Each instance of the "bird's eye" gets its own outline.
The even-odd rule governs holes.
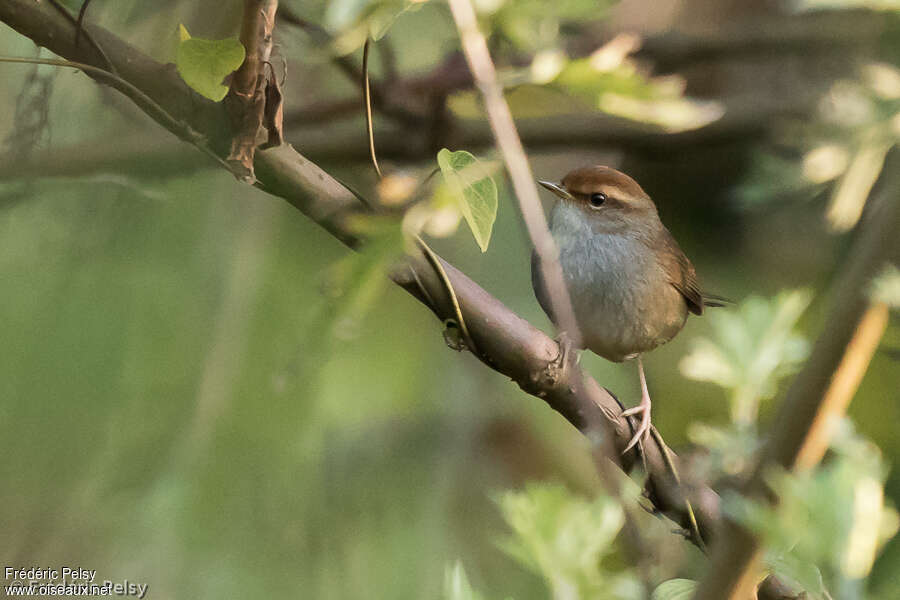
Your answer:
[[[607,199],[607,194],[600,192],[591,194],[589,201],[591,206],[595,208],[599,208],[605,203]]]

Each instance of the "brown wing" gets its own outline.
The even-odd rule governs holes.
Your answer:
[[[664,263],[664,267],[671,283],[683,296],[687,304],[689,311],[697,315],[702,315],[704,304],[703,294],[700,289],[695,270],[692,264],[681,249],[669,231],[663,226],[663,232],[660,238],[662,249],[660,255]]]

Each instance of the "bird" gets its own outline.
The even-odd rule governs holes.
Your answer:
[[[571,170],[559,183],[539,180],[539,184],[559,198],[550,213],[549,228],[558,250],[559,262],[579,331],[579,349],[587,349],[610,361],[619,362],[636,358],[642,396],[638,405],[623,412],[624,416],[641,415],[640,424],[623,452],[627,452],[647,435],[651,426],[651,403],[641,356],[669,341],[682,330],[689,314],[702,315],[705,306],[722,306],[723,299],[702,293],[694,266],[660,219],[654,202],[635,180],[626,174],[608,166],[594,165]],[[532,284],[537,300],[550,319],[556,323],[537,251],[532,252]]]

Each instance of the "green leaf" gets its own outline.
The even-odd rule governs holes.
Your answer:
[[[377,41],[383,37],[398,18],[405,13],[419,10],[426,2],[410,0],[334,0],[328,4],[324,18],[324,27],[336,36],[334,48],[338,54],[346,54],[358,48],[368,38]]]
[[[452,568],[448,566],[445,572],[444,587],[444,600],[481,600],[482,597],[471,587],[461,562],[457,560]]]
[[[871,139],[866,140],[854,155],[834,190],[825,216],[835,231],[848,231],[859,221],[873,186],[880,175],[888,152],[894,146],[894,140],[881,140],[880,131],[873,131],[870,135]]]
[[[870,572],[879,548],[897,531],[897,513],[884,499],[884,485],[887,469],[876,446],[853,432],[849,421],[843,421],[834,436],[829,460],[815,470],[792,473],[773,469],[766,474],[767,483],[780,500],[776,507],[732,493],[723,494],[722,506],[725,513],[760,536],[768,550],[765,560],[768,567],[787,580],[802,586],[813,600],[852,597],[834,592],[843,589],[848,582],[861,583]]]
[[[745,300],[735,309],[710,312],[709,321],[713,331],[713,338],[695,338],[692,351],[678,364],[682,372],[688,378],[715,383],[731,391],[732,420],[739,425],[752,425],[756,420],[760,401],[774,396],[779,380],[797,370],[808,353],[808,345],[805,339],[795,332],[795,326],[813,296],[807,291],[797,290],[781,293],[769,299],[754,296]]]
[[[524,491],[507,493],[500,497],[499,506],[513,534],[501,542],[501,548],[528,569],[543,577],[554,598],[588,598],[600,600],[640,598],[646,597],[640,585],[629,571],[610,571],[605,568],[603,559],[615,552],[615,541],[624,521],[624,512],[620,503],[609,496],[599,495],[590,500],[572,494],[565,488],[557,484],[528,485]]]
[[[604,112],[635,121],[658,126],[669,132],[676,132],[702,127],[720,118],[725,110],[716,102],[694,100],[683,95],[684,81],[675,76],[651,77],[644,75],[629,55],[638,48],[638,38],[621,34],[593,53],[590,57],[569,61],[552,83],[576,97],[581,98]]]
[[[178,73],[190,87],[205,97],[217,102],[223,100],[229,88],[223,85],[224,78],[238,68],[243,62],[245,55],[244,47],[237,38],[229,38],[221,40],[209,40],[191,37],[182,24],[179,29],[180,42],[176,56],[176,65]]]
[[[452,151],[444,148],[437,155],[437,160],[447,187],[459,204],[460,209],[483,253],[487,250],[490,240],[498,206],[498,193],[496,184],[490,176],[488,167],[467,151]]]
[[[697,581],[686,579],[673,579],[662,583],[655,589],[650,600],[690,600],[693,596],[694,592],[697,587]]]
[[[543,0],[531,0],[501,1],[491,0],[474,3],[481,16],[486,18],[491,30],[500,34],[519,49],[529,52],[545,49],[559,44],[563,25],[570,22],[588,23],[601,20],[608,16],[608,12],[614,3],[610,0],[557,0],[553,2],[547,2]]]
[[[688,438],[698,446],[705,448],[706,452],[698,453],[697,460],[698,473],[702,472],[711,480],[718,478],[723,474],[736,477],[752,466],[762,442],[753,427],[733,425],[726,427],[715,427],[695,421],[688,428]]]

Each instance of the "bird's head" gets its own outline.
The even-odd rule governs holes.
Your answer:
[[[548,181],[537,181],[544,187],[556,195],[561,202],[580,211],[598,232],[637,226],[643,223],[658,222],[657,210],[653,202],[636,181],[627,175],[613,168],[598,165],[575,169],[567,174],[559,184]]]

